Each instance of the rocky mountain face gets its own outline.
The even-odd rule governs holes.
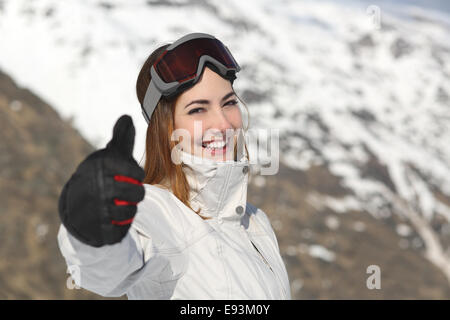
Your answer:
[[[423,245],[417,233],[406,234],[408,221],[395,215],[377,220],[367,212],[355,209],[347,209],[345,205],[347,198],[352,195],[352,191],[341,186],[340,179],[332,174],[325,166],[314,166],[307,170],[294,170],[281,164],[279,173],[274,176],[253,176],[249,188],[249,202],[263,209],[268,215],[278,238],[281,252],[289,274],[293,299],[449,299],[450,289],[447,279],[442,271],[425,258]],[[369,289],[366,282],[373,273],[369,267],[374,265],[380,268],[380,289]],[[333,199],[335,206],[326,206],[326,198]],[[372,170],[377,172],[378,168],[368,166],[367,170]],[[341,200],[341,206],[336,205]]]

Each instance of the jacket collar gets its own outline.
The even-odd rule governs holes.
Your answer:
[[[242,216],[244,216],[246,206],[248,178],[250,168],[248,159],[244,156],[239,157],[240,161],[217,161],[210,159],[201,158],[180,150],[180,159],[185,165],[183,169],[190,187],[190,203],[192,208],[196,211],[201,208],[200,216],[216,218],[219,223],[228,222],[239,224]]]

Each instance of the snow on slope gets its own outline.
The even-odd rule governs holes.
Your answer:
[[[234,86],[249,104],[252,128],[280,128],[281,161],[294,168],[305,169],[311,165],[325,163],[355,194],[354,199],[344,199],[377,217],[389,216],[392,211],[407,217],[426,243],[427,256],[450,277],[450,254],[443,241],[450,238],[449,228],[443,228],[439,233],[432,229],[429,222],[438,214],[450,222],[450,207],[436,197],[435,190],[450,197],[450,45],[449,19],[414,7],[400,5],[396,9],[381,7],[381,29],[376,28],[372,17],[366,13],[366,7],[349,2],[344,5],[322,1],[193,1],[110,1],[2,0],[0,7],[0,67],[16,79],[18,83],[31,89],[52,104],[64,118],[74,117],[74,124],[96,147],[103,147],[110,138],[114,122],[123,112],[132,115],[137,132],[134,156],[138,161],[142,159],[146,126],[135,93],[135,82],[142,63],[153,50],[190,32],[205,32],[213,34],[227,44],[242,67]],[[385,174],[365,172],[363,167],[374,159]],[[327,200],[327,204],[339,203]]]

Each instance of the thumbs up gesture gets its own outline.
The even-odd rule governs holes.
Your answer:
[[[126,236],[137,210],[137,204],[145,197],[145,191],[142,182],[145,176],[144,171],[135,160],[132,155],[134,146],[135,130],[131,117],[124,115],[117,120],[113,130],[113,136],[105,148],[95,151],[79,164],[75,172],[67,182],[61,192],[58,205],[59,214],[63,224],[72,235],[82,242],[97,247],[118,243]]]

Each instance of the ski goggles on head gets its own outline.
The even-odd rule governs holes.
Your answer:
[[[171,97],[181,92],[197,83],[200,78],[204,67],[207,66],[223,77],[233,82],[236,78],[236,73],[240,71],[240,67],[226,46],[220,41],[211,35],[203,33],[191,33],[179,39],[168,47],[155,62],[150,69],[151,77],[151,81],[146,92],[143,104],[142,112],[148,124],[152,114],[162,96]]]

